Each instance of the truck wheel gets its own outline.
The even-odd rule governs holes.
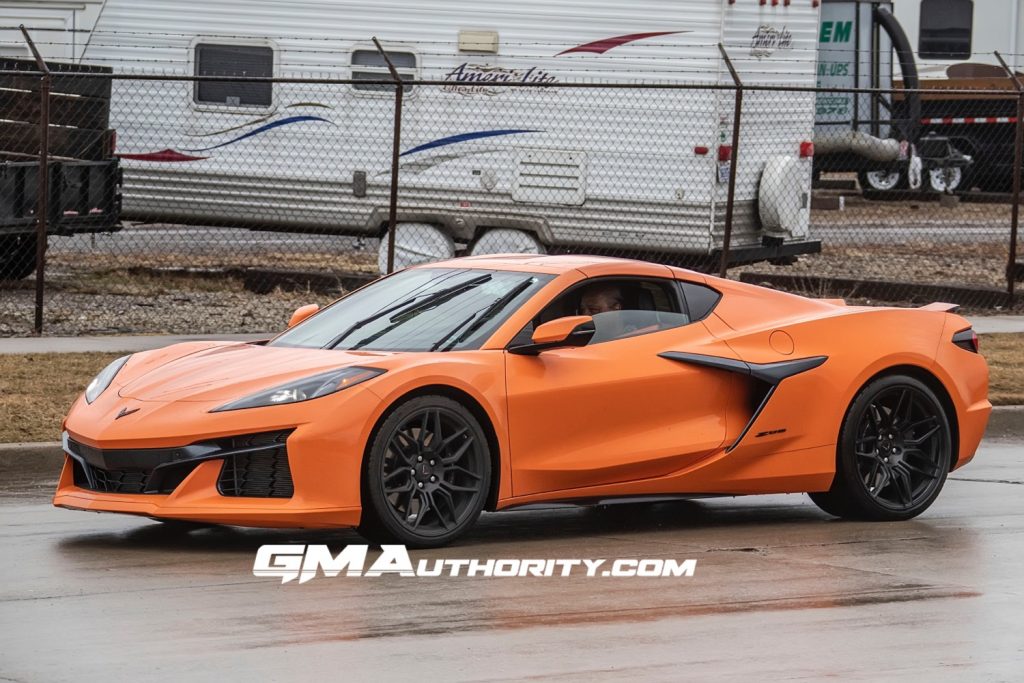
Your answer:
[[[0,281],[7,280],[20,280],[29,276],[35,270],[36,260],[35,256],[37,240],[35,234],[23,234],[0,237]]]
[[[907,183],[905,175],[897,170],[878,170],[874,171],[863,171],[858,173],[858,178],[862,191],[866,197],[871,195],[869,194],[888,192],[899,190],[906,189]]]
[[[929,170],[927,178],[930,189],[935,192],[951,194],[966,191],[970,189],[967,172],[963,169],[959,167],[954,167],[950,168],[937,168]]]

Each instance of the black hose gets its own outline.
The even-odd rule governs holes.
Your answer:
[[[902,27],[890,11],[881,5],[874,10],[875,20],[889,36],[899,61],[903,77],[903,89],[911,91],[904,94],[905,110],[908,119],[896,125],[905,140],[916,143],[921,121],[921,102],[919,92],[920,82],[913,50],[908,38]]]

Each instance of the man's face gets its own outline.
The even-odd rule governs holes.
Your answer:
[[[622,310],[621,298],[616,291],[609,289],[602,289],[584,294],[581,301],[581,314],[591,316],[603,313]]]

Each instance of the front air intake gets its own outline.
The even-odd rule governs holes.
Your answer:
[[[233,497],[288,498],[293,497],[294,489],[285,442],[290,432],[278,432],[240,436],[233,439],[232,449],[260,449],[225,457],[218,481],[218,489],[221,495]]]

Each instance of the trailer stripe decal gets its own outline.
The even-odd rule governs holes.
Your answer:
[[[608,38],[573,47],[556,54],[555,56],[560,56],[573,53],[584,53],[603,54],[608,51],[617,47],[636,41],[654,37],[684,33],[688,33],[691,31],[668,31],[664,32],[653,32],[632,34]]]
[[[498,129],[500,130],[479,131],[449,136],[431,141],[402,152],[400,156],[404,156],[427,150],[479,139],[524,133],[536,133],[544,131],[533,129]]]
[[[166,149],[158,152],[131,154],[117,154],[116,156],[122,159],[136,160],[141,161],[168,162],[187,162],[207,159],[208,157],[186,155],[171,149]]]
[[[307,122],[322,122],[334,125],[330,120],[321,117],[313,116],[293,116],[269,123],[249,132],[222,143],[208,147],[191,149],[185,149],[184,152],[204,152],[220,148],[260,134],[269,130],[294,123]]]
[[[922,118],[922,125],[944,125],[967,124],[1013,124],[1017,123],[1017,117],[937,117],[933,118]]]

